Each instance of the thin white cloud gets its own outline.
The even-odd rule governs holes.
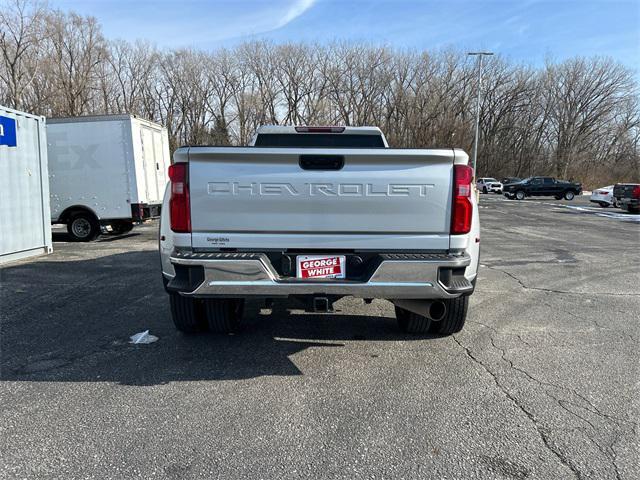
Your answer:
[[[274,29],[280,28],[286,25],[297,18],[303,14],[313,6],[316,2],[316,0],[296,0],[289,8],[285,13],[285,14],[278,22]]]

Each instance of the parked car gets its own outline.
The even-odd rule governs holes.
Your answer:
[[[502,193],[503,184],[494,178],[486,177],[484,178],[478,178],[476,185],[478,190],[483,193]]]
[[[118,233],[126,233],[134,227],[134,223],[159,215],[163,195],[167,182],[167,168],[170,163],[167,129],[155,123],[130,115],[102,115],[47,120],[48,155],[50,182],[50,194],[51,222],[55,224],[66,224],[69,235],[76,241],[89,241],[95,239],[103,230]]]
[[[625,183],[627,184],[617,184],[614,186],[613,195],[615,197],[616,201],[621,208],[631,213],[640,213],[640,184]]]
[[[520,182],[522,179],[518,177],[506,177],[500,180],[503,185],[507,184]]]
[[[615,207],[617,206],[617,202],[613,194],[614,186],[610,185],[593,190],[589,201],[597,204],[604,208],[611,207],[609,206]]]
[[[261,126],[250,147],[181,147],[175,152],[169,172],[170,184],[164,198],[159,236],[162,275],[169,298],[173,322],[179,331],[194,332],[206,329],[216,332],[233,332],[241,322],[244,300],[294,297],[315,312],[329,312],[334,301],[344,296],[387,299],[395,304],[398,325],[404,332],[450,334],[461,330],[466,320],[470,294],[474,291],[479,255],[479,215],[468,154],[458,149],[390,149],[380,129],[373,127],[307,127]]]
[[[552,196],[559,200],[563,198],[567,200],[572,200],[576,195],[580,195],[582,191],[582,184],[556,179],[552,177],[531,177],[518,182],[502,186],[504,194],[507,198],[522,200],[527,197],[532,196]]]

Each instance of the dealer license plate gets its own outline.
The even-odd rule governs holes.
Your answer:
[[[310,255],[308,256],[297,256],[297,278],[346,278],[346,273],[345,269],[346,265],[345,256],[325,255]]]

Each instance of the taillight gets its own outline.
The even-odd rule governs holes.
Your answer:
[[[635,198],[640,199],[640,185],[637,185],[633,188],[632,193],[632,198]]]
[[[191,232],[190,206],[188,178],[188,164],[184,163],[178,163],[170,166],[168,171],[171,182],[170,213],[170,222],[172,231],[179,233],[187,233]]]
[[[466,234],[470,232],[471,228],[473,208],[471,201],[471,184],[473,176],[473,170],[470,166],[464,165],[454,165],[454,174],[453,203],[451,227],[451,234]]]

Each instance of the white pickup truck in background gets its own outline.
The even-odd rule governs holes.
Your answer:
[[[270,300],[289,297],[299,299],[315,311],[330,311],[333,303],[344,296],[393,301],[400,328],[406,332],[450,334],[459,331],[465,323],[469,296],[474,291],[479,255],[479,220],[473,177],[466,153],[458,149],[390,149],[380,129],[373,127],[303,127],[261,126],[250,147],[180,147],[174,154],[174,164],[169,168],[170,183],[165,194],[160,227],[160,249],[162,272],[175,325],[181,331],[194,332],[206,329],[218,332],[232,332],[239,327],[245,298],[262,298]]]

